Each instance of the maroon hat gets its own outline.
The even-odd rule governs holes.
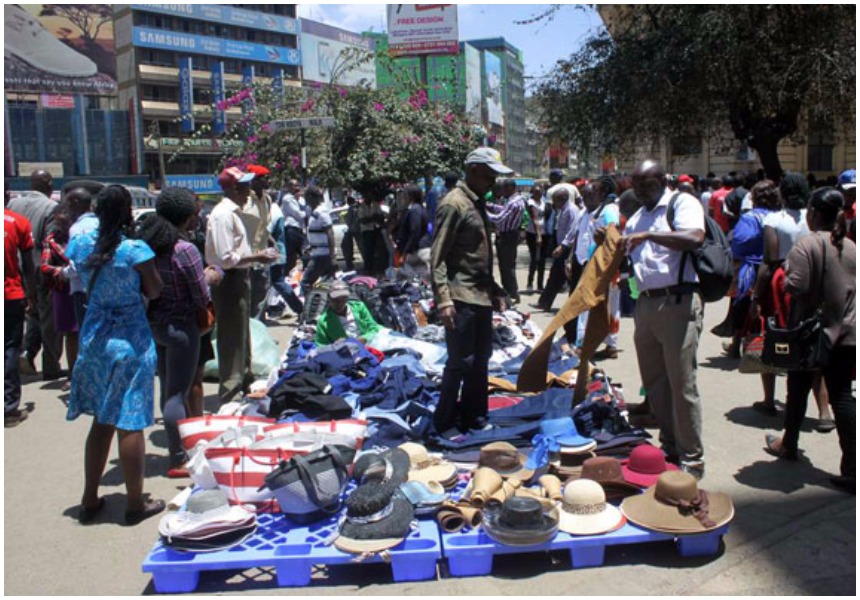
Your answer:
[[[228,167],[222,171],[218,179],[219,184],[222,189],[226,190],[232,187],[238,183],[248,183],[256,176],[252,173],[246,173],[236,167]]]
[[[663,452],[658,448],[649,444],[644,444],[637,447],[632,451],[628,460],[622,462],[622,473],[625,480],[629,482],[644,488],[654,485],[661,474],[667,471],[675,471],[679,470],[678,466],[666,462]]]

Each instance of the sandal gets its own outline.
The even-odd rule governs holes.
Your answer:
[[[817,424],[815,428],[817,432],[824,433],[828,433],[832,431],[836,428],[835,420],[832,418],[819,418]]]
[[[100,497],[96,506],[90,508],[83,506],[82,504],[77,518],[79,523],[83,525],[91,523],[105,506],[105,498]]]
[[[758,412],[762,413],[769,416],[776,416],[778,413],[775,404],[764,401],[758,401],[753,403],[752,408]]]
[[[782,439],[768,433],[765,438],[766,444],[765,452],[779,458],[791,461],[797,461],[799,457],[799,453],[798,450],[791,450],[782,445]]]
[[[133,526],[138,524],[150,517],[158,514],[165,510],[166,506],[165,502],[163,500],[147,501],[143,509],[135,511],[125,511],[125,524],[129,526]]]

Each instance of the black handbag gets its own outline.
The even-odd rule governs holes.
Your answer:
[[[828,365],[832,348],[832,343],[825,329],[823,311],[820,305],[814,314],[794,327],[783,329],[777,327],[773,316],[767,320],[762,357],[762,362],[766,365],[790,371],[801,371],[820,370]],[[822,240],[823,251],[823,265],[821,278],[820,299],[823,303],[824,285],[826,270],[826,243]]]
[[[295,455],[288,461],[282,461],[277,468],[266,476],[261,491],[265,486],[272,491],[279,504],[280,511],[298,523],[305,524],[320,520],[338,511],[341,506],[341,497],[349,481],[348,469],[355,457],[355,449],[342,445],[327,445],[306,455]]]

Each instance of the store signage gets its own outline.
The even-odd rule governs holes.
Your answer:
[[[224,63],[219,61],[213,64],[211,70],[211,82],[213,105],[213,133],[220,135],[225,132],[227,122],[225,110],[220,110],[216,107],[225,100],[226,90],[224,74]]]
[[[453,4],[418,4],[414,5],[391,4],[387,6],[387,15],[389,46],[390,56],[410,56],[434,54],[459,54],[457,6]]]
[[[236,58],[271,63],[297,66],[301,64],[301,58],[299,50],[276,46],[256,44],[245,42],[168,31],[143,27],[133,27],[133,44],[138,47],[177,51],[188,53],[201,54],[226,58]]]
[[[193,70],[192,57],[188,56],[181,56],[179,60],[180,105],[181,129],[183,133],[189,133],[193,132],[195,124],[193,112],[194,99],[193,96],[193,79],[192,72]]]
[[[274,131],[285,130],[298,130],[312,128],[328,128],[336,126],[334,117],[320,117],[318,118],[307,118],[280,120],[269,123],[270,128]]]
[[[221,189],[218,183],[217,178],[213,175],[168,175],[166,178],[166,183],[168,187],[178,187],[188,189],[198,193],[219,193]]]
[[[248,28],[292,34],[298,34],[299,30],[297,20],[287,17],[255,11],[251,11],[224,5],[210,4],[132,4],[132,10],[170,15]]]

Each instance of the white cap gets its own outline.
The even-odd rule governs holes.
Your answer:
[[[472,151],[467,157],[465,161],[465,165],[474,164],[484,164],[488,166],[497,173],[505,175],[514,173],[513,170],[505,166],[502,162],[500,153],[495,149],[488,147],[481,147]]]

